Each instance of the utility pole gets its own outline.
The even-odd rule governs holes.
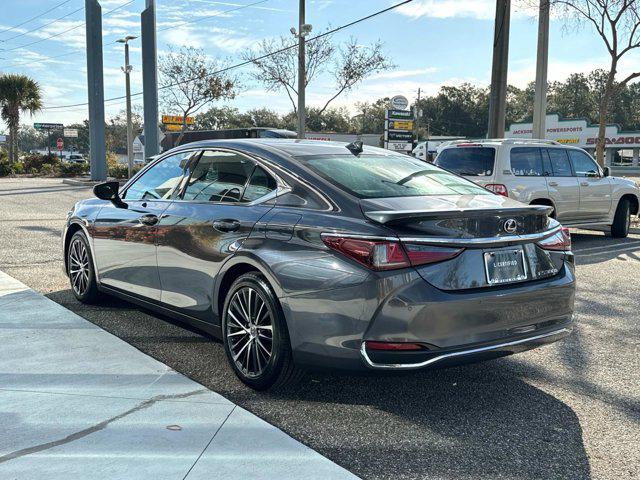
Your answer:
[[[145,159],[158,154],[159,150],[158,121],[159,117],[158,112],[157,60],[156,23],[155,0],[146,0],[146,7],[141,16],[141,35],[142,57],[144,125],[144,151]]]
[[[104,181],[107,177],[106,150],[105,141],[104,85],[103,72],[102,16],[101,7],[97,0],[85,0],[86,48],[88,89],[90,144],[90,167],[91,181]]]
[[[415,129],[416,143],[419,139],[419,131],[420,109],[420,105],[419,107],[421,96],[421,89],[419,86],[417,94],[417,99],[416,103],[414,107],[414,115]]]
[[[505,130],[505,121],[508,65],[509,36],[510,18],[510,0],[496,0],[496,9],[494,29],[493,57],[489,106],[488,138],[503,138]]]
[[[538,33],[537,56],[536,72],[535,93],[533,120],[533,139],[544,139],[546,136],[546,109],[548,58],[549,32],[549,22],[550,4],[549,0],[540,0]]]
[[[305,57],[305,35],[304,31],[305,21],[305,0],[299,0],[299,12],[298,37],[298,123],[298,139],[305,139],[306,121],[305,96],[306,78],[306,74],[305,70],[306,66]]]
[[[125,64],[122,69],[125,74],[126,92],[126,106],[127,128],[127,146],[128,168],[128,177],[131,178],[133,174],[133,165],[134,161],[133,156],[133,132],[132,119],[131,98],[130,77],[130,73],[132,70],[129,59],[129,41],[138,38],[130,35],[116,41],[119,43],[123,43],[125,52]]]

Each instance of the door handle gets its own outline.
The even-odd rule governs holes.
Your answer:
[[[213,221],[213,225],[214,229],[218,231],[227,233],[228,232],[234,232],[238,230],[241,225],[239,221],[234,219],[221,219]]]
[[[550,186],[558,186],[558,183],[554,181],[551,181],[547,184]]]
[[[159,220],[157,216],[153,214],[147,214],[142,216],[138,219],[140,223],[148,226],[152,226],[158,223]]]
[[[580,181],[580,186],[589,186],[589,182],[583,181],[581,183]]]

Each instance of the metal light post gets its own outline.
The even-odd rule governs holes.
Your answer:
[[[533,139],[544,139],[546,136],[546,105],[547,83],[548,57],[549,33],[549,17],[550,9],[549,0],[540,0],[539,13],[537,56],[535,92],[533,120]]]
[[[298,30],[291,28],[291,33],[298,38],[298,104],[297,108],[298,112],[298,128],[297,135],[298,139],[305,139],[306,121],[305,92],[306,84],[306,72],[305,49],[305,37],[312,31],[312,26],[305,23],[305,0],[299,0],[299,19]]]
[[[133,132],[132,119],[131,98],[130,77],[130,73],[132,70],[129,60],[129,41],[138,38],[130,35],[116,41],[119,43],[123,43],[125,52],[125,65],[121,68],[125,74],[126,90],[126,105],[127,127],[127,145],[128,167],[128,177],[131,178],[133,173],[133,166],[134,162],[133,155]]]

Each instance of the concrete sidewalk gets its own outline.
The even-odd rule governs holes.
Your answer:
[[[357,478],[348,472],[259,418],[175,371],[29,288],[0,271],[0,479],[190,479],[338,479]]]

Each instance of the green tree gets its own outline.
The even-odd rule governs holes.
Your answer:
[[[18,136],[20,121],[20,114],[25,113],[34,114],[42,108],[42,100],[41,89],[37,82],[26,76],[15,74],[5,74],[0,76],[0,97],[1,117],[8,124],[10,136],[9,143],[9,160],[13,162],[17,161],[18,153]]]

